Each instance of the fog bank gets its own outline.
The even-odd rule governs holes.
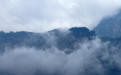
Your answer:
[[[82,43],[77,43],[81,46],[78,49],[69,54],[67,54],[63,51],[58,50],[56,46],[51,47],[44,50],[38,50],[34,48],[29,48],[24,46],[22,47],[18,47],[14,49],[10,50],[7,49],[4,53],[0,55],[0,74],[5,75],[9,75],[7,74],[14,75],[40,75],[38,74],[47,75],[85,75],[93,74],[104,75],[104,74],[106,75],[108,69],[110,72],[111,66],[114,66],[114,69],[119,70],[121,69],[121,67],[120,60],[121,60],[120,56],[121,52],[117,47],[113,47],[109,48],[108,47],[109,42],[105,43],[102,43],[100,39],[97,38],[94,40]]]

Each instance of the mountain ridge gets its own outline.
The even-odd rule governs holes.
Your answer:
[[[20,47],[18,46],[23,46],[34,47],[39,49],[48,48],[54,45],[56,45],[60,50],[67,49],[72,49],[76,48],[74,43],[76,42],[80,42],[84,40],[84,39],[88,40],[92,40],[94,36],[96,36],[94,31],[91,31],[85,27],[74,27],[72,28],[67,31],[63,33],[63,32],[57,29],[49,31],[45,33],[35,33],[22,31],[20,32],[12,32],[6,33],[2,31],[0,33],[0,48],[3,52],[4,51],[6,47],[11,48]],[[65,34],[66,32],[66,36]]]

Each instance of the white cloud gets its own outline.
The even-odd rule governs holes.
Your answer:
[[[0,0],[0,30],[7,31],[23,31],[21,30],[28,31],[41,32],[46,31],[57,28],[68,28],[76,26],[83,26],[87,27],[91,29],[95,27],[103,17],[112,15],[117,13],[118,10],[121,6],[121,1],[119,0],[4,0]]]
[[[111,66],[115,67],[113,69],[117,70],[121,69],[121,64],[120,62],[121,58],[121,53],[120,49],[117,48],[119,47],[112,47],[110,48],[108,47],[109,43],[103,43],[97,38],[94,40],[86,42],[88,41],[86,41],[83,43],[76,43],[80,45],[80,47],[69,54],[67,54],[63,51],[58,50],[58,49],[54,44],[54,46],[50,48],[46,48],[45,50],[39,50],[34,48],[22,47],[18,47],[12,50],[7,49],[6,51],[1,54],[0,55],[0,73],[3,75],[7,75],[9,74],[14,75],[36,75],[34,74],[37,70],[38,71],[42,73],[45,73],[48,75],[83,75],[94,74],[103,75],[108,71],[108,74],[111,70],[113,73]],[[117,67],[118,65],[118,69]],[[106,70],[107,68],[108,70]],[[5,73],[9,73],[7,74]],[[44,74],[40,74],[42,75]],[[106,62],[108,63],[105,63]]]
[[[81,44],[80,48],[73,52],[74,53],[69,54],[65,54],[64,51],[61,51],[56,48],[56,46],[53,47],[45,50],[39,50],[32,48],[23,47],[19,48],[16,48],[12,50],[7,50],[2,54],[0,56],[0,73],[5,73],[19,75],[34,75],[34,74],[37,70],[41,72],[42,73],[52,74],[52,75],[56,73],[56,72],[60,74],[58,75],[71,75],[69,74],[78,75],[79,73],[83,73],[87,67],[85,66],[89,66],[88,67],[92,65],[94,66],[93,69],[94,71],[98,68],[99,69],[101,69],[101,65],[95,55],[96,51],[101,47],[101,41],[97,39],[91,42],[86,42],[88,43]],[[99,46],[94,46],[98,43]],[[90,46],[92,46],[92,48],[87,48]],[[98,73],[101,70],[97,70]],[[95,67],[94,65],[95,65],[97,66]]]

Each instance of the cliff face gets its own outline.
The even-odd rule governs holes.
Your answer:
[[[94,28],[94,30],[96,34],[96,35],[101,36],[105,37],[103,36],[108,37],[114,37],[112,38],[120,37],[121,35],[121,10],[118,14],[112,17],[106,18],[101,21],[98,25],[98,26]]]

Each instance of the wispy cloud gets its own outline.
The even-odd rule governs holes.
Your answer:
[[[23,47],[18,47],[12,50],[7,49],[4,53],[0,55],[0,74],[5,75],[9,74],[16,75],[35,75],[35,73],[41,74],[58,75],[81,75],[96,74],[103,75],[107,72],[114,72],[110,70],[112,65],[115,70],[116,70],[121,68],[120,59],[121,61],[120,54],[120,50],[115,47],[108,48],[108,42],[106,43],[102,43],[97,37],[96,39],[88,42],[87,41],[84,43],[77,43],[81,46],[80,47],[69,54],[67,54],[63,51],[57,50],[59,49],[55,46],[51,47],[44,50],[40,50],[33,48],[29,48],[25,46]],[[107,73],[107,74],[111,74],[109,73]]]

